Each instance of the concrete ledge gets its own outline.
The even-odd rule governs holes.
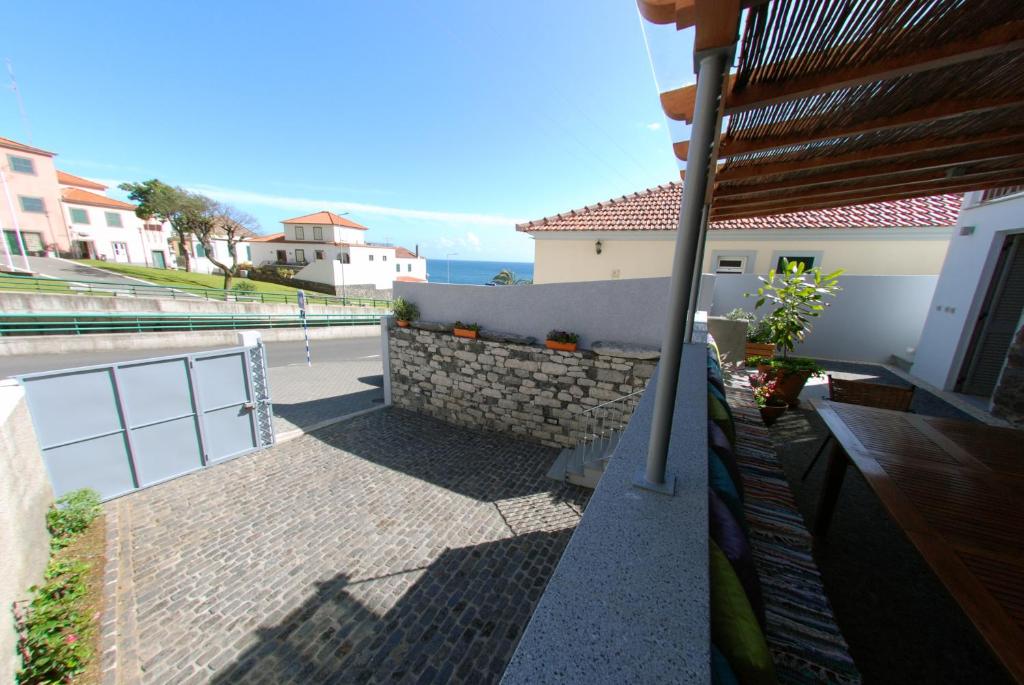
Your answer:
[[[226,329],[222,330],[196,331],[67,335],[15,336],[0,338],[0,356],[27,354],[51,354],[103,350],[139,350],[175,347],[236,346],[239,330]],[[311,340],[371,337],[380,335],[380,326],[376,324],[310,328],[309,335]],[[302,328],[257,329],[264,342],[303,340]]]
[[[673,498],[634,487],[632,478],[644,466],[657,379],[655,374],[552,577],[503,676],[502,683],[579,683],[584,684],[657,682],[710,683],[710,636],[707,503],[707,434],[706,345],[685,346],[668,460],[669,470],[677,476]]]

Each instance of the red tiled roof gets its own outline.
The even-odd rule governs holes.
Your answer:
[[[52,157],[56,155],[56,153],[51,152],[23,144],[7,138],[0,137],[0,147]]]
[[[331,212],[327,211],[322,211],[282,221],[282,223],[297,224],[323,224],[340,226],[364,230],[368,230],[366,227]]]
[[[251,238],[249,242],[273,242],[283,240],[285,234],[282,232],[271,234],[265,235],[261,235]]]
[[[134,211],[136,206],[101,195],[76,188],[62,188],[62,201],[73,204],[80,204],[98,206]]]
[[[104,191],[108,186],[86,179],[57,169],[57,176],[59,184]]]
[[[395,247],[396,254],[396,258],[407,258],[405,259],[417,258],[416,254],[406,248],[399,246]]]
[[[713,222],[709,230],[752,229],[882,228],[905,227],[948,227],[956,224],[962,199],[958,193],[928,197],[855,205],[827,209]],[[682,183],[673,182],[568,212],[516,225],[517,231],[526,232],[565,231],[633,231],[642,230],[663,231],[677,229],[681,197]]]
[[[426,279],[416,277],[408,276],[399,276],[393,280],[400,282],[427,282]]]

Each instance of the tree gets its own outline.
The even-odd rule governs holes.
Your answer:
[[[532,280],[517,278],[515,273],[509,269],[506,268],[501,270],[497,275],[492,278],[492,283],[496,285],[514,285],[531,284]]]
[[[121,183],[119,189],[129,192],[129,198],[137,204],[136,215],[145,220],[152,218],[171,224],[184,261],[185,270],[190,272],[190,252],[188,243],[190,215],[194,215],[197,210],[196,201],[197,196],[179,187],[171,186],[157,179],[152,179],[138,183]]]
[[[207,258],[212,264],[220,269],[224,275],[224,289],[229,290],[232,286],[232,280],[238,273],[238,245],[248,238],[256,235],[260,225],[254,217],[232,206],[215,202],[203,196],[195,196],[197,202],[201,207],[201,211],[191,219],[193,233],[205,249]],[[213,240],[222,238],[226,241],[231,261],[230,265],[219,260],[214,249]]]
[[[759,298],[755,304],[755,310],[769,303],[774,309],[764,320],[768,327],[771,340],[782,350],[784,359],[788,359],[789,352],[794,351],[797,343],[803,342],[812,327],[811,319],[818,317],[830,304],[823,299],[827,296],[834,297],[840,289],[838,281],[843,269],[824,275],[819,267],[807,270],[803,262],[792,262],[783,258],[780,271],[771,270],[767,277],[758,277],[763,284],[755,293],[744,293],[748,297],[755,295]]]

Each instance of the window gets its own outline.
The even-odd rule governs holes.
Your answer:
[[[251,246],[247,245],[245,247],[246,261],[251,263],[252,259],[251,248]]]
[[[387,255],[382,255],[382,261],[386,262],[387,260]]]
[[[410,272],[412,271],[413,267],[411,263],[407,265],[407,271]]]
[[[35,174],[34,161],[30,158],[21,157],[12,155],[8,155],[9,164],[12,172],[28,174]]]
[[[33,197],[19,196],[19,199],[21,207],[24,212],[35,213],[45,213],[45,207],[43,199],[38,197]]]
[[[197,257],[206,257],[206,252],[205,248],[202,243],[195,243],[195,253]]]
[[[316,250],[315,253],[315,259],[318,260],[322,260],[325,258],[325,254],[323,250]]]
[[[715,269],[715,273],[727,274],[730,273],[745,273],[747,258],[744,256],[720,256],[716,258]]]
[[[87,210],[79,208],[71,208],[70,211],[71,222],[75,224],[89,224],[90,222],[89,216]]]
[[[305,263],[306,261],[304,249],[300,248],[295,249],[295,259],[296,263]]]
[[[304,228],[296,226],[295,229],[295,240],[304,240]]]
[[[374,256],[371,252],[371,254],[369,254],[368,259],[370,262],[374,261]]]
[[[400,273],[401,271],[401,266],[400,264],[396,264],[396,272]]]
[[[323,240],[323,228],[319,226],[315,226],[313,229],[313,240]]]
[[[116,212],[105,212],[106,223],[108,227],[122,228],[123,226],[122,219],[120,214]]]
[[[812,269],[815,264],[815,257],[811,256],[795,256],[783,255],[778,258],[776,267],[777,271],[783,269],[783,260],[786,259],[791,263],[798,262],[802,262],[806,270]]]
[[[350,262],[350,254],[346,252],[339,255],[339,257],[340,261],[344,264],[349,264]]]

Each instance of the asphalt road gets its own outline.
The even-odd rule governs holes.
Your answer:
[[[94,281],[127,285],[138,285],[146,282],[139,279],[131,278],[76,262],[66,260],[41,257],[28,257],[29,265],[33,272],[41,276],[67,280],[75,280]],[[21,266],[20,257],[16,257],[16,266]]]
[[[0,356],[0,378],[20,374],[51,370],[81,367],[105,363],[174,355],[186,352],[195,352],[219,348],[225,345],[215,345],[187,348],[171,348],[128,351],[104,351],[30,355]],[[330,362],[380,361],[381,343],[379,336],[361,338],[311,341],[311,350],[315,370],[317,361]],[[267,343],[269,368],[306,365],[305,347],[302,341]]]

